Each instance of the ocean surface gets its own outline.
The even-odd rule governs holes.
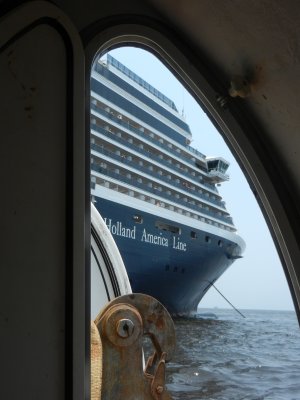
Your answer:
[[[277,311],[245,310],[241,311],[247,318],[243,318],[233,310],[212,309],[214,310],[199,310],[202,314],[206,312],[205,319],[181,319],[175,321],[177,341],[177,349],[171,362],[167,364],[167,387],[174,400],[196,399],[225,400],[300,400],[300,331],[296,316],[293,311]]]

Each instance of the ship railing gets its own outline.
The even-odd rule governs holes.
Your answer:
[[[110,113],[100,108],[93,104],[91,104],[91,108],[93,109],[100,114],[112,120],[119,125],[129,130],[147,141],[152,143],[161,148],[174,155],[178,158],[194,166],[194,163],[187,158],[170,148],[167,148],[162,144],[155,139],[145,134],[145,133],[134,127],[128,122],[124,122],[123,120],[119,119]]]
[[[108,112],[99,107],[98,108],[95,104],[91,104],[91,108],[100,114],[113,121],[118,125],[123,127],[134,133],[148,142],[150,142],[161,148],[166,152],[171,154],[182,160],[195,168],[195,162],[191,161],[188,157],[184,157],[181,153],[180,155],[175,149],[167,148],[162,144],[158,141],[146,134],[137,128],[133,127],[129,122],[125,122],[121,119],[120,119]],[[212,185],[207,184],[213,192],[218,190]],[[202,157],[202,161],[205,161],[205,156],[200,153]]]
[[[112,57],[108,58],[107,57],[107,62],[112,65],[131,79],[137,83],[149,92],[162,101],[175,111],[177,111],[176,107],[173,101],[171,100],[160,92],[129,69],[118,61]],[[94,68],[99,74],[103,76],[104,67],[101,65],[97,63],[96,62],[93,68]]]
[[[145,184],[138,182],[134,177],[128,178],[125,176],[115,172],[92,163],[91,168],[95,171],[112,178],[127,184],[145,191],[146,192],[156,195],[161,198],[169,200],[177,205],[181,205],[189,209],[194,210],[199,213],[213,218],[219,221],[222,221],[228,224],[233,225],[233,219],[229,216],[221,216],[214,212],[205,209],[180,199],[176,199],[174,202],[174,195],[169,194],[154,187],[150,187]]]
[[[180,168],[174,164],[171,164],[166,160],[160,158],[156,155],[150,152],[148,152],[131,143],[124,139],[112,134],[105,129],[101,127],[94,123],[91,123],[91,127],[98,132],[111,139],[135,151],[152,159],[154,159],[161,164],[162,164],[169,168],[178,172],[186,177],[189,181],[191,180],[197,184],[199,184],[199,181],[194,176],[190,175]],[[208,184],[204,182],[200,182],[201,183],[200,184],[216,193],[218,192],[213,185]]]
[[[134,162],[127,160],[126,157],[117,154],[98,145],[94,143],[90,147],[99,153],[104,154],[115,160],[117,160],[132,167],[136,167],[137,171],[142,171],[149,175],[150,175],[168,184],[192,195],[196,197],[205,201],[205,202],[214,204],[219,207],[223,210],[226,211],[225,205],[223,201],[213,199],[209,198],[203,194],[196,191],[181,183],[176,182],[174,179],[171,180],[164,176],[163,175],[155,174],[144,166],[138,165]],[[151,157],[154,158],[156,157]]]
[[[124,65],[117,60],[112,57],[113,56],[108,55],[107,59],[108,63],[112,65],[137,83],[162,101],[174,110],[177,111],[176,107],[174,102],[147,82],[140,77]],[[96,70],[98,70],[101,74],[102,70],[99,68],[97,69],[99,66],[98,62],[96,65]]]
[[[187,180],[191,180],[197,184],[199,184],[199,182],[196,178],[189,174],[179,167],[174,164],[170,164],[167,160],[160,158],[156,155],[154,153],[148,152],[144,149],[142,149],[124,139],[112,134],[105,129],[98,126],[98,125],[91,123],[92,128],[107,137],[135,151],[152,159],[154,159],[161,164],[162,164],[169,168],[178,172],[182,175],[186,176]],[[211,185],[207,183],[200,181],[200,184],[210,190],[217,193],[217,190]]]
[[[203,159],[206,159],[205,155],[200,152],[196,149],[188,145],[187,144],[187,149],[191,152]]]
[[[208,175],[212,177],[213,180],[214,178],[214,181],[218,181],[219,178],[221,182],[222,181],[228,181],[229,179],[229,175],[220,171],[216,171],[210,170],[212,171],[209,171]]]

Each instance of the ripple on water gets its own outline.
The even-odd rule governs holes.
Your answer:
[[[177,340],[177,349],[172,362],[168,365],[167,382],[168,389],[174,399],[188,399],[237,400],[246,399],[257,400],[261,399],[284,400],[300,399],[300,332],[294,312],[245,311],[246,320],[235,316],[231,310],[213,310],[218,318],[208,319],[179,320],[175,321]]]

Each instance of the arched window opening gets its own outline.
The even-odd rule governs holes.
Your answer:
[[[117,245],[124,262],[133,291],[149,294],[159,299],[168,309],[172,315],[200,315],[204,308],[227,308],[223,293],[250,318],[261,320],[262,314],[252,315],[249,309],[293,310],[293,306],[282,268],[266,223],[248,184],[234,157],[208,116],[195,100],[168,69],[152,54],[145,50],[129,47],[121,47],[96,57],[92,70],[91,85],[91,193],[95,207],[102,216]],[[220,319],[232,319],[228,312],[219,310]],[[175,326],[183,336],[184,327],[180,324]],[[209,313],[209,319],[215,319],[217,312]],[[213,331],[208,336],[213,342]]]
[[[151,206],[154,211],[175,219],[182,229],[182,221],[193,221],[192,226],[214,227],[215,231],[206,232],[202,237],[211,236],[216,246],[225,250],[230,248],[233,253],[235,245],[222,236],[218,237],[212,232],[237,233],[246,241],[246,249],[241,260],[233,254],[234,262],[223,277],[225,292],[230,292],[235,302],[243,308],[255,308],[254,298],[258,307],[271,308],[292,308],[292,304],[281,268],[279,260],[267,227],[246,180],[228,147],[207,116],[194,99],[168,69],[148,51],[131,47],[121,47],[96,58],[92,71],[91,92],[91,149],[93,161],[92,166],[92,195],[95,200],[95,188],[110,195],[105,199],[94,203],[108,220],[115,220],[123,229],[124,237],[119,230],[115,237],[116,242],[123,240],[132,228],[110,214],[119,200],[124,210],[128,207],[128,195],[137,207]],[[275,287],[269,289],[268,280],[272,273]],[[172,238],[162,237],[159,242],[163,242],[172,245]],[[201,237],[200,230],[191,229],[196,237]],[[244,284],[243,299],[237,296]],[[140,245],[140,237],[136,237],[134,245]],[[148,229],[145,223],[141,228]],[[257,283],[258,273],[261,277]]]

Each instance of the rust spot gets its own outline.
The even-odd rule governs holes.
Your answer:
[[[265,80],[264,75],[264,70],[262,64],[258,64],[252,67],[248,66],[245,66],[244,70],[241,75],[233,75],[231,81],[231,85],[229,91],[229,95],[232,97],[238,97],[245,98],[250,96],[262,86]]]
[[[252,72],[249,77],[250,83],[252,87],[252,90],[257,90],[263,85],[265,81],[264,72],[263,66],[261,64],[257,64]]]
[[[161,330],[164,329],[165,323],[164,319],[163,317],[159,317],[156,322],[156,327]]]
[[[147,322],[150,323],[154,323],[154,322],[156,318],[155,314],[150,314],[152,315],[147,316]]]
[[[159,315],[157,315],[154,313],[153,313],[147,317],[147,322],[151,324],[153,323],[159,330],[163,329],[165,325],[165,322],[163,316]]]

